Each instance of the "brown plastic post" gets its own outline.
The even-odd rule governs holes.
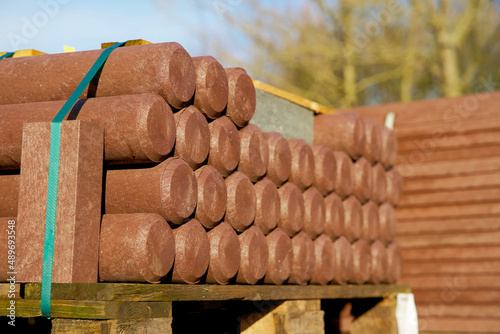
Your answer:
[[[363,215],[361,203],[353,195],[343,201],[344,213],[345,220],[344,221],[344,236],[352,243],[362,237]]]
[[[335,275],[335,249],[332,240],[327,236],[323,234],[314,241],[315,265],[315,270],[310,282],[312,284],[328,285],[333,279]]]
[[[320,192],[314,187],[310,187],[303,193],[304,205],[304,224],[303,231],[310,237],[314,239],[325,231],[325,205],[324,198]]]
[[[101,226],[99,253],[99,280],[105,282],[117,281],[126,282],[141,282],[158,283],[168,274],[172,267],[175,255],[175,244],[173,232],[167,222],[159,214],[143,213],[117,214],[103,215]]]
[[[210,150],[208,160],[208,164],[212,165],[225,177],[229,175],[237,168],[240,157],[240,139],[238,130],[228,117],[223,116],[209,123],[210,135]]]
[[[265,132],[264,134],[267,140],[269,155],[269,159],[268,170],[266,176],[278,187],[287,181],[291,172],[291,153],[288,141],[278,132]]]
[[[245,126],[251,119],[255,113],[256,103],[256,94],[252,79],[249,76],[244,69],[236,67],[237,68],[227,68],[225,69],[228,81],[229,93],[228,98],[228,102],[226,110],[226,115],[240,128]]]
[[[200,111],[196,107],[191,105],[179,111],[174,115],[176,122],[176,139],[174,155],[183,158],[193,170],[201,166],[208,156],[210,147],[210,133],[207,121]]]
[[[372,166],[372,190],[370,198],[373,201],[377,204],[384,202],[386,198],[387,184],[384,167],[379,163]]]
[[[313,185],[325,196],[335,190],[336,184],[336,174],[337,170],[336,165],[336,160],[332,150],[328,147],[324,145],[313,145],[312,149],[314,157],[314,164],[315,168]]]
[[[402,264],[403,259],[401,250],[397,243],[393,242],[386,247],[387,261],[387,273],[386,277],[384,281],[388,283],[393,284],[397,283],[401,276]]]
[[[363,216],[362,224],[362,238],[369,243],[373,243],[372,242],[379,238],[379,208],[373,201],[369,201],[362,205],[362,218]]]
[[[16,231],[17,217],[13,216],[11,217],[0,217],[0,282],[7,282],[7,279],[11,279],[11,276],[16,276],[9,273],[16,272],[16,265],[15,261],[16,257],[15,253],[16,243]],[[9,250],[11,251],[9,254]]]
[[[397,169],[394,167],[385,172],[387,188],[386,197],[386,201],[393,205],[393,206],[397,206],[401,199],[402,195],[402,178]]]
[[[3,189],[0,192],[0,217],[13,217],[17,216],[18,208],[18,200],[19,190],[20,174],[14,174],[10,175],[0,175],[0,189]]]
[[[324,233],[334,240],[340,236],[344,233],[344,209],[342,200],[336,193],[332,193],[325,197],[325,229]]]
[[[157,213],[164,217],[168,222],[176,225],[184,223],[194,211],[197,201],[197,185],[196,178],[190,166],[180,157],[169,158],[153,168],[108,170],[106,174],[105,201],[105,212],[110,214],[127,213]]]
[[[289,237],[292,237],[300,231],[301,231],[304,225],[304,216],[305,212],[304,201],[300,190],[295,184],[288,182],[279,188],[280,200],[280,219],[277,226],[282,229]]]
[[[343,151],[349,154],[352,159],[356,160],[364,153],[365,143],[365,135],[364,122],[357,114],[349,112],[325,115],[318,115],[314,117],[314,145],[325,145],[336,151]]]
[[[365,240],[361,239],[352,244],[353,262],[353,274],[350,280],[350,283],[358,284],[362,284],[368,282],[371,276],[371,251],[370,246]]]
[[[376,162],[380,161],[381,157],[382,149],[382,142],[381,131],[380,126],[376,124],[373,120],[364,119],[365,137],[366,138],[365,143],[365,147],[363,156],[372,164],[376,163]]]
[[[371,165],[369,161],[363,157],[361,157],[355,162],[353,166],[354,182],[354,188],[353,193],[360,202],[364,203],[369,200],[372,192],[372,169]]]
[[[313,152],[311,148],[304,140],[300,139],[293,139],[288,141],[290,146],[291,154],[292,158],[291,163],[291,173],[289,179],[289,181],[295,184],[303,191],[310,186],[311,186],[314,180],[315,167],[314,160],[314,156]]]
[[[333,153],[335,157],[336,163],[336,183],[335,191],[341,198],[345,198],[352,194],[354,190],[354,172],[353,163],[350,157],[345,153],[341,151],[334,151]]]
[[[371,283],[378,284],[384,282],[386,278],[387,268],[387,258],[386,249],[384,245],[377,239],[371,246],[371,273],[369,281]]]
[[[270,234],[266,236],[269,252],[269,257],[267,271],[264,279],[264,283],[267,284],[281,285],[290,277],[292,262],[292,242],[285,232],[278,228],[277,228],[270,233]]]
[[[193,57],[193,62],[196,72],[196,87],[193,104],[209,119],[214,119],[220,116],[223,111],[226,107],[228,102],[228,81],[225,70],[219,62],[214,58],[210,56],[203,56],[201,57]]]
[[[206,281],[207,283],[226,284],[235,276],[239,268],[240,258],[240,243],[237,235],[233,228],[226,222],[222,222],[212,230],[208,232],[208,236],[210,244],[210,259]]]
[[[353,274],[353,256],[351,244],[349,242],[343,235],[333,242],[334,243],[335,257],[335,274],[332,283],[343,285],[350,281]]]
[[[212,165],[205,165],[194,171],[197,182],[198,195],[197,196],[197,203],[195,211],[195,217],[204,227],[209,229],[215,227],[223,218],[226,211],[227,191],[225,181],[219,172]]]
[[[396,218],[395,211],[392,205],[388,203],[383,203],[379,208],[379,237],[380,241],[386,244],[390,243],[394,239],[396,232]]]
[[[240,267],[236,277],[236,282],[242,284],[255,284],[265,276],[268,267],[269,251],[266,238],[257,226],[252,226],[239,235],[240,245]]]
[[[266,174],[269,161],[269,153],[267,141],[263,133],[257,125],[253,124],[250,124],[239,130],[240,142],[240,159],[238,167],[238,170],[246,174],[252,182],[256,182],[262,178]]]
[[[306,285],[311,279],[314,273],[315,267],[315,262],[314,241],[304,232],[300,232],[291,239],[292,245],[292,266],[289,283],[293,284]]]
[[[103,173],[103,145],[104,129],[96,125],[80,121],[62,121],[61,126],[60,149],[60,165],[58,179],[57,211],[54,247],[53,275],[52,281],[56,283],[96,283],[98,276],[98,262],[99,234],[101,218],[102,177]],[[20,282],[40,282],[42,278],[42,270],[46,215],[51,134],[51,122],[26,123],[23,130],[22,166],[19,193],[18,220],[16,226],[16,280]]]
[[[100,73],[99,77],[90,84],[88,90],[83,93],[81,98],[148,93],[156,93],[163,97],[171,106],[179,109],[185,106],[192,98],[195,90],[196,73],[191,57],[178,42],[154,44],[124,47],[118,48],[111,53]],[[8,104],[47,101],[67,100],[87,72],[104,50],[81,51],[83,52],[51,54],[32,57],[7,59],[0,64],[0,104]]]
[[[383,168],[388,169],[396,164],[397,159],[398,149],[397,139],[394,131],[384,126],[379,126],[381,134],[381,140],[382,146],[380,163],[385,167]]]
[[[172,282],[177,283],[182,283],[195,284],[199,282],[201,278],[206,272],[208,268],[210,259],[210,245],[207,233],[201,224],[196,219],[191,220],[173,230],[175,241],[175,257],[172,275]]]
[[[104,159],[109,162],[159,162],[165,159],[173,148],[175,140],[175,122],[170,106],[157,94],[137,94],[80,100],[66,118],[79,120],[95,124],[105,128],[105,140]],[[0,147],[0,168],[20,169],[23,124],[27,122],[50,122],[60,110],[66,101],[52,101],[21,104],[0,105],[0,142],[6,143]]]
[[[254,186],[256,197],[256,208],[254,224],[266,235],[270,233],[277,225],[280,217],[280,196],[276,185],[267,178],[265,178],[255,184]]]
[[[248,228],[252,223],[254,221],[256,209],[256,196],[254,186],[248,177],[243,172],[235,172],[225,179],[225,181],[227,192],[226,210],[225,221],[229,223],[236,231],[241,232]]]

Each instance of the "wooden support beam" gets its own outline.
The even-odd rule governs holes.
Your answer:
[[[324,333],[324,321],[323,319],[324,313],[321,309],[320,300],[298,300],[294,301],[285,301],[267,314],[259,313],[252,313],[243,317],[241,323],[241,334],[252,334],[265,333],[276,334],[280,333],[299,334],[306,333],[315,334]]]
[[[380,302],[377,305],[353,320],[350,327],[350,334],[357,334],[368,333],[373,334],[398,334],[397,324],[395,316],[396,304],[396,299],[395,295],[391,295]],[[355,305],[353,305],[353,311],[355,311]]]
[[[500,152],[500,140],[497,143],[492,145],[490,144],[482,146],[466,147],[451,148],[436,150],[431,153],[427,154],[419,150],[415,150],[404,152],[398,152],[398,160],[405,163],[413,163],[417,164],[444,161],[451,161],[464,160],[478,158],[482,158],[494,156]]]
[[[475,217],[481,217],[496,216],[500,215],[500,202],[496,202],[492,203],[465,204],[455,205],[429,206],[414,208],[401,208],[396,210],[396,217],[399,221],[406,220],[410,220],[414,221],[418,220],[439,219],[460,218]]]
[[[493,171],[476,174],[456,176],[452,176],[448,175],[434,178],[427,178],[405,179],[403,183],[403,196],[410,196],[415,193],[422,192],[456,190],[466,190],[478,188],[492,187],[496,187],[500,186],[500,173],[497,169]],[[405,168],[405,166],[400,166],[400,168]]]
[[[324,286],[314,285],[301,286],[295,285],[278,286],[272,285],[258,285],[254,286],[238,285],[216,285],[156,284],[110,283],[87,284],[82,283],[75,283],[71,284],[52,284],[52,300],[132,300],[149,301],[206,301],[229,300],[249,300],[253,301],[266,300],[290,300],[371,298],[382,297],[391,293],[410,292],[410,286],[385,284],[345,285],[347,286],[331,285]],[[37,283],[24,284],[24,299],[40,299],[41,284]]]
[[[468,204],[477,203],[498,202],[500,199],[500,187],[495,187],[493,188],[486,188],[472,189],[465,191],[458,190],[452,191],[448,191],[426,192],[416,193],[403,197],[398,204],[398,208],[425,206],[451,204]]]
[[[168,318],[144,319],[131,319],[109,320],[92,320],[70,319],[56,319],[52,320],[52,326],[51,333],[56,334],[64,334],[68,333],[83,334],[134,334],[138,333],[159,334],[171,334],[172,330],[171,326],[172,318]]]

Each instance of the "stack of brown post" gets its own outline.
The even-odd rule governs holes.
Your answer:
[[[404,192],[396,213],[398,219],[397,240],[402,248],[404,266],[401,281],[411,285],[416,300],[420,330],[428,332],[498,332],[500,322],[498,317],[500,298],[498,292],[500,280],[500,127],[500,92],[490,92],[454,98],[439,99],[400,104],[392,104],[352,109],[363,117],[383,124],[387,112],[395,112],[395,131],[399,145],[399,156],[397,166],[404,180]]]
[[[241,284],[328,284],[396,282],[399,270],[398,248],[391,243],[395,224],[392,205],[382,205],[386,200],[385,163],[375,152],[370,156],[363,145],[355,160],[340,148],[332,149],[330,144],[309,146],[304,140],[287,140],[279,133],[265,133],[249,122],[255,112],[256,96],[252,80],[242,68],[224,68],[211,56],[191,58],[177,42],[119,48],[112,52],[103,68],[62,123],[58,202],[55,233],[53,281],[62,283],[106,281]],[[40,282],[42,271],[51,121],[101,51],[93,51],[2,60],[0,64],[0,132],[0,186],[0,216],[4,225],[15,219],[17,251],[16,268],[18,282]],[[350,130],[339,123],[334,138],[347,138]],[[5,250],[0,255],[2,274],[8,271]],[[368,151],[385,147],[376,140]],[[365,127],[362,123],[360,137],[365,138]],[[394,183],[392,192],[398,192],[399,183]],[[380,183],[372,187],[371,178]]]
[[[319,146],[327,147],[331,150],[336,171],[333,193],[325,197],[330,211],[330,228],[326,230],[336,246],[337,254],[343,254],[343,247],[352,247],[352,261],[346,261],[345,256],[341,256],[344,260],[338,258],[337,269],[340,277],[336,279],[338,283],[350,282],[360,284],[364,282],[379,283],[395,283],[399,278],[401,270],[401,254],[398,246],[394,241],[396,222],[394,207],[398,204],[401,191],[401,182],[397,170],[393,168],[397,155],[397,144],[392,131],[371,121],[363,121],[357,114],[348,112],[329,115],[317,115],[314,119],[314,143]]]

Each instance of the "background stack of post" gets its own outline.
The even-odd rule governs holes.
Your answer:
[[[400,104],[390,104],[349,110],[383,125],[387,112],[396,113],[394,131],[398,139],[399,153],[397,167],[403,178],[404,192],[396,214],[398,219],[397,240],[401,246],[404,260],[402,282],[411,285],[416,299],[420,330],[425,331],[482,332],[497,332],[500,325],[498,318],[500,297],[499,293],[500,283],[500,130],[499,91],[454,98],[440,99]]]
[[[60,184],[54,265],[54,282],[84,282],[111,281],[197,283],[290,284],[366,283],[395,282],[401,269],[397,246],[392,241],[394,224],[391,205],[381,205],[386,199],[386,168],[391,166],[390,160],[383,160],[384,141],[364,144],[353,156],[347,147],[335,147],[337,141],[348,144],[349,130],[342,117],[334,119],[335,135],[329,138],[330,129],[322,129],[329,139],[312,147],[300,139],[287,140],[279,132],[263,133],[256,124],[248,124],[254,114],[256,99],[253,82],[242,68],[225,69],[212,57],[191,58],[177,42],[119,48],[112,53],[99,76],[93,81],[63,123],[61,170],[67,179],[72,180],[71,187]],[[39,282],[41,278],[50,122],[101,51],[94,51],[3,60],[0,64],[0,80],[5,83],[0,90],[0,159],[2,194],[0,198],[0,215],[5,224],[15,218],[18,249],[16,268],[19,282]],[[355,134],[365,142],[365,131],[380,128],[362,124]],[[370,156],[370,150],[380,146],[382,157]],[[396,194],[400,183],[389,185],[389,193]],[[371,187],[370,177],[380,183]],[[393,147],[388,149],[389,154],[396,154]]]

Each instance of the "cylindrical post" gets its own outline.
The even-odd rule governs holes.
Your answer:
[[[225,177],[231,174],[232,171],[235,170],[238,165],[240,157],[240,139],[238,130],[228,117],[223,116],[209,123],[210,135],[210,148],[208,160],[208,164],[212,165]]]
[[[369,282],[371,283],[378,284],[385,281],[387,269],[387,258],[386,249],[384,245],[380,241],[376,240],[371,246],[371,273]]]
[[[340,236],[344,233],[344,209],[342,200],[336,193],[332,193],[325,198],[325,234],[327,235],[333,240]]]
[[[369,161],[363,157],[361,157],[355,162],[353,166],[354,184],[354,188],[353,193],[362,204],[369,200],[372,192],[372,169],[371,165]]]
[[[174,115],[177,124],[176,129],[176,139],[174,155],[184,159],[192,169],[197,169],[206,159],[209,153],[210,145],[210,132],[206,119],[196,107],[191,105],[181,110]]]
[[[99,257],[99,281],[144,282],[159,283],[163,277],[167,275],[171,268],[174,261],[175,251],[174,236],[170,227],[160,215],[149,213],[137,213],[133,214],[105,214],[102,219],[100,236]]]
[[[344,221],[344,235],[351,243],[357,240],[362,237],[363,216],[362,207],[359,201],[353,195],[343,201],[344,213],[345,220]]]
[[[315,270],[310,282],[312,284],[328,285],[333,279],[335,275],[335,251],[333,243],[329,237],[323,234],[314,240],[315,266]]]
[[[240,243],[237,235],[233,228],[226,222],[222,222],[212,230],[208,232],[208,236],[210,245],[210,259],[206,281],[208,283],[227,284],[236,274],[239,268],[240,258]]]
[[[387,273],[386,277],[385,282],[389,283],[394,284],[400,279],[402,267],[402,254],[400,248],[395,242],[391,242],[386,248],[387,260]]]
[[[225,219],[236,231],[241,232],[248,228],[252,223],[254,221],[256,208],[256,198],[254,186],[248,177],[241,172],[235,172],[228,177],[227,177],[225,181],[227,192],[226,212]]]
[[[292,238],[292,268],[289,283],[293,284],[306,285],[311,279],[314,273],[315,267],[315,256],[313,240],[304,232],[300,232]]]
[[[252,79],[249,76],[244,69],[235,67],[237,68],[227,68],[225,69],[228,81],[229,94],[228,97],[228,102],[226,110],[226,115],[239,127],[244,127],[251,119],[255,113],[256,101],[256,94]]]
[[[353,256],[351,244],[349,242],[343,235],[334,241],[335,259],[335,275],[333,281],[333,283],[344,285],[349,281],[350,281],[353,273]]]
[[[335,191],[341,198],[345,198],[352,194],[354,190],[354,174],[353,163],[350,157],[345,153],[341,151],[334,151],[333,153],[335,157],[336,163],[336,183]]]
[[[373,201],[369,201],[362,205],[362,238],[369,243],[373,243],[372,242],[379,238],[379,208]]]
[[[172,42],[116,48],[110,55],[102,69],[97,80],[92,81],[87,91],[82,94],[81,98],[148,93],[156,93],[160,95],[172,106],[179,109],[185,106],[194,95],[196,74],[191,57],[180,44]],[[8,104],[47,101],[67,100],[84,76],[104,50],[93,50],[72,53],[60,53],[30,57],[3,59],[0,65],[0,104]]]
[[[252,226],[239,235],[240,245],[240,266],[236,278],[236,283],[251,284],[255,284],[265,276],[267,270],[269,257],[269,251],[266,238],[257,226]]]
[[[396,217],[394,208],[388,203],[383,203],[379,208],[379,237],[380,241],[386,244],[390,243],[394,239],[396,232]]]
[[[315,170],[314,163],[314,156],[313,152],[311,148],[304,140],[300,139],[293,139],[289,141],[292,159],[291,162],[291,173],[289,179],[289,181],[295,184],[303,191],[310,186],[311,186],[314,180],[314,174]]]
[[[228,81],[225,70],[219,62],[214,58],[210,56],[203,56],[201,57],[194,57],[192,58],[196,73],[196,87],[193,104],[209,119],[214,119],[220,116],[224,109],[226,108],[228,100]]]
[[[269,132],[264,134],[267,140],[269,155],[269,161],[267,175],[268,178],[279,187],[288,180],[291,172],[291,153],[288,141],[278,132]]]
[[[245,173],[249,177],[252,182],[256,182],[262,178],[266,174],[269,161],[269,153],[267,141],[263,133],[257,125],[253,124],[250,124],[239,130],[240,142],[240,158],[238,168],[238,170]]]
[[[261,181],[257,182],[254,186],[256,197],[256,207],[254,224],[266,235],[270,233],[277,225],[280,217],[280,196],[277,187],[267,178],[263,178]]]
[[[381,156],[380,163],[383,165],[385,169],[388,169],[396,164],[397,159],[398,149],[397,139],[394,131],[384,126],[380,126],[382,148],[381,151]]]
[[[316,188],[312,186],[306,190],[303,194],[304,204],[304,224],[303,231],[310,237],[314,239],[322,233],[324,232],[325,226],[325,204],[324,199],[322,195]]]
[[[289,237],[292,237],[302,229],[304,225],[304,210],[305,212],[304,201],[300,189],[293,183],[288,182],[279,188],[280,200],[280,219],[277,226],[282,229]]]
[[[278,228],[277,228],[270,233],[270,234],[266,236],[269,252],[269,257],[267,271],[264,280],[264,284],[270,284],[281,285],[290,277],[292,261],[292,242],[285,232]]]
[[[206,272],[208,268],[210,259],[210,243],[207,233],[201,224],[196,219],[191,219],[190,221],[172,230],[175,237],[175,258],[172,276],[172,282],[177,283],[183,283],[194,284],[199,282],[201,278]]]
[[[105,160],[109,162],[159,162],[165,159],[174,146],[176,134],[174,117],[168,104],[158,94],[136,94],[79,100],[65,119],[75,119],[99,125],[105,128],[104,139],[105,143],[104,154]],[[4,143],[0,148],[0,168],[19,169],[21,162],[21,155],[23,124],[27,122],[50,122],[64,105],[65,101],[51,101],[21,104],[0,105],[0,142]]]
[[[314,157],[314,166],[315,168],[313,185],[325,196],[335,190],[336,182],[336,160],[332,150],[328,147],[324,145],[313,145],[312,149]]]
[[[154,168],[138,169],[108,170],[106,174],[105,201],[105,212],[110,214],[127,213],[141,213],[145,212],[158,213],[171,223],[178,224],[185,222],[195,209],[197,201],[197,183],[193,171],[182,158],[169,158]]]
[[[342,113],[325,115],[319,115],[314,117],[314,145],[325,145],[334,150],[344,151],[350,155],[352,159],[356,160],[364,153],[365,143],[365,132],[363,120],[356,113],[346,112]]]
[[[380,163],[378,163],[372,166],[372,192],[370,197],[372,201],[378,204],[382,203],[386,198],[387,185],[386,180],[385,171],[383,167]]]
[[[197,198],[197,204],[195,212],[195,217],[204,227],[209,229],[215,227],[223,218],[226,211],[227,191],[225,181],[219,172],[212,165],[204,165],[194,172],[197,182],[198,193]]]
[[[371,274],[371,251],[370,246],[365,240],[361,239],[352,244],[353,262],[353,274],[351,278],[350,282],[356,284],[362,284],[369,281]]]
[[[380,126],[376,124],[373,120],[364,119],[365,137],[366,139],[365,144],[364,157],[372,164],[373,164],[379,161],[381,157],[382,147],[382,142],[381,131]]]
[[[402,195],[402,178],[397,169],[393,167],[385,172],[386,178],[387,190],[386,195],[386,201],[395,206],[399,203]]]

